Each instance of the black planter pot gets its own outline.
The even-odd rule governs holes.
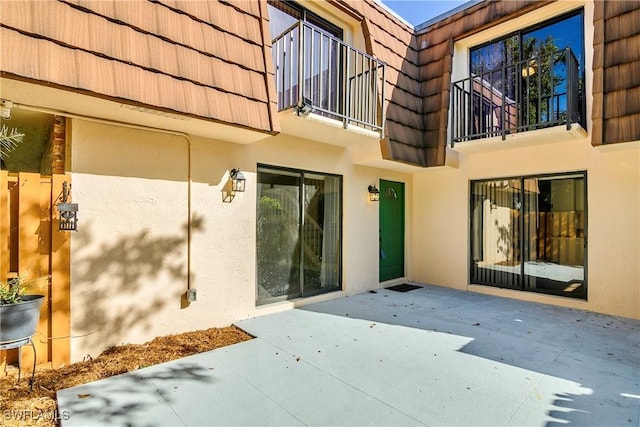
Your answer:
[[[40,313],[40,309],[44,300],[44,295],[25,295],[20,303],[4,304],[0,304],[0,343],[3,344],[16,341],[25,340],[34,335],[38,324]]]

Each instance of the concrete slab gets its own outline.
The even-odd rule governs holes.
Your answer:
[[[397,410],[395,410],[390,413],[386,415],[382,418],[370,425],[373,427],[415,427],[424,426],[426,425],[419,422],[419,421]]]
[[[349,384],[337,378],[330,378],[318,383],[299,388],[296,392],[280,402],[282,407],[306,425],[326,426],[335,425],[347,426],[368,425],[384,417],[393,411],[392,407]]]
[[[146,375],[139,371],[138,372],[121,375],[60,391],[57,396],[59,411],[63,416],[61,424],[65,426],[110,425],[163,426],[185,425],[182,421],[159,393],[154,385]],[[165,372],[175,374],[176,370],[172,367]]]
[[[499,298],[426,285],[420,289],[404,293],[385,290],[334,300],[280,313],[242,321],[237,324],[257,339],[58,392],[59,409],[68,416],[62,426],[91,425],[345,425],[402,426],[437,425],[472,425],[549,426],[570,423],[576,425],[640,425],[640,321]]]
[[[511,415],[520,406],[520,402],[504,394],[471,383],[455,377],[448,372],[427,383],[414,397],[398,405],[397,409],[427,425],[439,426],[443,425],[456,426],[495,426],[505,424]]]

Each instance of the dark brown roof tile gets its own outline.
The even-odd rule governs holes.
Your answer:
[[[637,35],[640,18],[640,9],[635,9],[628,12],[611,18],[607,20],[607,32],[604,34],[606,42],[627,38]]]
[[[621,64],[632,62],[640,59],[640,32],[632,36],[627,38],[614,41],[609,43],[605,43],[604,66],[609,67]]]
[[[639,5],[637,0],[618,0],[614,1],[606,0],[608,1],[603,1],[604,5],[604,18],[606,19],[624,14],[638,9]]]
[[[636,141],[640,140],[640,113],[630,114],[620,117],[613,118],[605,120],[604,135],[605,143],[616,143]]]
[[[631,62],[609,67],[606,73],[606,81],[604,81],[604,90],[608,92],[612,91],[623,90],[640,86],[640,59]],[[598,76],[597,74],[602,73],[602,68],[594,70],[594,86]],[[594,92],[602,92],[603,88],[594,88]]]
[[[632,88],[628,87],[622,90],[607,93],[605,98],[604,109],[608,118],[612,118],[635,115],[635,114],[640,113],[640,85]]]

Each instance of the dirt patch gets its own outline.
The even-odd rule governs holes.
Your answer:
[[[7,376],[0,379],[0,425],[13,426],[48,426],[57,425],[57,411],[56,392],[59,390],[154,365],[248,340],[253,338],[235,326],[230,326],[159,337],[147,343],[138,345],[130,344],[110,348],[94,359],[72,364],[58,369],[36,370],[33,392],[29,391],[30,374],[24,375],[18,383],[17,377]]]

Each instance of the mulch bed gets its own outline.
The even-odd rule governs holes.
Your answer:
[[[29,390],[30,374],[24,375],[18,383],[17,377],[11,376],[0,378],[0,425],[7,426],[50,426],[58,424],[56,417],[57,413],[56,392],[61,389],[67,388],[135,370],[252,339],[252,337],[235,326],[229,326],[160,337],[144,344],[130,344],[109,348],[96,358],[76,363],[56,369],[36,370],[33,392]]]

